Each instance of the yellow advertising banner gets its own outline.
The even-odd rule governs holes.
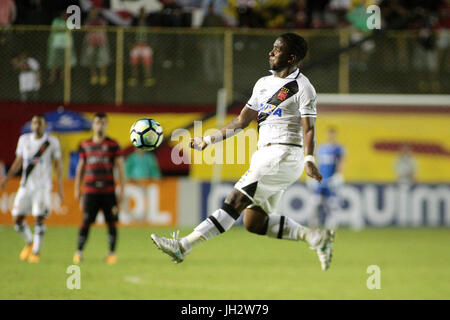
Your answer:
[[[346,182],[394,182],[396,178],[394,164],[402,145],[408,144],[417,164],[416,181],[423,183],[445,183],[450,181],[450,117],[448,113],[392,113],[370,112],[326,112],[318,116],[316,124],[317,128],[317,140],[319,145],[326,141],[327,129],[331,127],[336,128],[338,141],[346,150],[343,172]],[[206,149],[201,153],[197,151],[192,151],[191,178],[203,180],[210,180],[215,169],[212,163],[215,156],[213,149],[221,149],[223,166],[219,169],[224,180],[237,181],[248,168],[251,156],[256,149],[256,124],[253,123],[250,127],[229,141],[215,145],[210,150]],[[216,120],[211,120],[202,125],[204,130],[209,135],[212,131]],[[228,116],[226,121],[231,121],[234,116]],[[306,179],[304,174],[300,180]]]
[[[394,164],[401,145],[406,143],[413,147],[412,153],[417,164],[416,181],[423,183],[450,182],[450,118],[449,113],[427,112],[416,113],[374,112],[319,112],[317,120],[317,140],[319,145],[326,141],[327,128],[334,127],[337,131],[337,141],[344,146],[346,153],[343,174],[347,182],[394,182],[396,178]],[[190,150],[190,177],[197,180],[210,181],[214,170],[220,174],[223,180],[236,181],[248,169],[251,156],[256,149],[257,133],[257,126],[255,122],[237,136],[208,148],[202,152]],[[113,138],[118,140],[122,147],[130,146],[129,129],[133,122],[142,117],[149,117],[161,122],[166,136],[176,129],[181,128],[202,117],[202,113],[164,113],[146,114],[108,113],[109,125],[107,133]],[[195,136],[211,134],[216,128],[216,117],[199,123],[192,129],[179,136],[174,136],[171,145],[179,145],[187,151],[189,139]],[[81,141],[91,136],[90,132],[59,135],[63,152],[66,173],[69,153],[76,150]],[[216,155],[214,151],[222,147],[222,166],[214,166]],[[225,123],[230,121],[237,115],[227,115]],[[93,114],[86,114],[89,118]]]

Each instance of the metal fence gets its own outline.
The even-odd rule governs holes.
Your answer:
[[[256,30],[156,28],[85,27],[80,30],[53,29],[49,26],[15,26],[0,31],[2,35],[0,46],[0,65],[2,72],[0,76],[0,100],[9,101],[23,100],[28,101],[78,103],[137,104],[212,104],[216,102],[217,89],[224,87],[227,91],[229,100],[245,101],[249,96],[256,79],[268,74],[268,54],[277,35],[285,30]],[[424,44],[417,31],[394,31],[339,54],[336,51],[365,36],[349,30],[306,30],[298,32],[308,40],[309,52],[304,62],[305,72],[319,93],[423,93],[446,94],[450,92],[449,74],[450,70],[449,35],[445,32],[437,33],[433,44]],[[32,94],[23,94],[21,81],[26,82],[28,69],[19,57],[25,53],[39,64],[40,87]],[[145,67],[145,58],[132,61],[133,52],[148,53],[147,44],[153,53],[149,66]]]

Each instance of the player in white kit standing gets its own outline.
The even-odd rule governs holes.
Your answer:
[[[308,176],[320,182],[323,178],[314,161],[315,143],[316,91],[309,81],[300,71],[298,65],[307,53],[307,43],[300,35],[286,32],[277,38],[269,55],[269,62],[272,75],[259,79],[254,87],[252,96],[237,118],[211,136],[193,138],[190,147],[201,151],[209,145],[235,135],[257,117],[259,133],[258,149],[252,156],[250,168],[235,185],[233,190],[224,202],[222,206],[196,227],[192,233],[180,239],[174,234],[173,239],[150,235],[158,248],[170,256],[175,263],[182,262],[187,254],[198,244],[222,233],[231,228],[244,210],[244,224],[247,230],[253,233],[281,239],[304,241],[318,254],[322,270],[328,269],[331,261],[334,230],[313,230],[303,226],[286,216],[275,214],[277,205],[282,194],[289,186],[298,180],[304,169]]]
[[[20,255],[20,260],[27,260],[31,263],[37,263],[40,259],[40,252],[45,230],[44,220],[49,214],[51,201],[52,179],[52,165],[55,165],[58,188],[58,194],[62,203],[63,198],[62,175],[62,164],[60,146],[58,139],[45,132],[46,126],[46,122],[45,118],[42,114],[34,115],[31,121],[31,128],[32,132],[21,135],[18,141],[16,152],[16,157],[11,167],[1,185],[3,190],[8,180],[18,172],[22,167],[22,176],[19,189],[15,198],[12,214],[14,219],[14,227],[24,239],[26,244]],[[34,237],[24,218],[31,212],[35,220]]]

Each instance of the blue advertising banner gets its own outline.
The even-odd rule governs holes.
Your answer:
[[[282,196],[277,212],[290,217],[302,224],[309,225],[320,216],[328,227],[349,227],[357,229],[370,226],[377,227],[389,227],[393,226],[406,227],[429,227],[450,226],[450,184],[419,184],[415,185],[397,184],[351,184],[343,185],[335,190],[336,196],[330,198],[323,202],[305,184],[299,183],[291,186]],[[202,183],[201,194],[202,220],[220,207],[227,196],[233,188],[233,183],[223,183],[212,186],[211,183]]]

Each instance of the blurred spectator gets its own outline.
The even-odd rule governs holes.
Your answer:
[[[7,26],[11,25],[15,20],[17,16],[17,8],[14,0],[0,0],[0,26],[4,27]]]
[[[224,8],[227,4],[228,1],[226,0],[202,0],[202,2],[201,6],[203,10],[204,16],[206,16],[208,14],[210,5],[213,5],[213,11],[215,15],[223,16],[224,12]]]
[[[286,17],[286,28],[304,29],[307,25],[306,0],[293,0],[290,4],[285,13]]]
[[[14,0],[0,0],[0,44],[3,44],[6,40],[6,38],[8,34],[8,28],[15,20],[17,16],[17,8],[15,3]]]
[[[106,26],[106,22],[103,18],[99,16],[99,10],[94,6],[90,9],[88,18],[84,25],[92,28],[86,34],[83,43],[83,51],[81,61],[82,66],[90,68],[90,81],[91,85],[95,85],[98,83],[103,86],[107,84],[108,78],[107,79],[106,69],[110,62],[107,34],[106,30],[102,27]]]
[[[224,59],[223,54],[223,46],[222,37],[218,37],[217,35],[212,35],[200,43],[201,45],[203,57],[202,61],[203,65],[203,69],[205,76],[206,80],[211,83],[221,82],[223,78],[223,63]],[[208,12],[204,18],[202,23],[202,27],[224,27],[225,25],[222,16],[218,15],[214,12],[214,6],[212,2],[209,6]]]
[[[203,27],[221,27],[225,26],[225,24],[221,15],[217,14],[214,10],[214,6],[213,2],[211,2],[208,7],[208,9],[203,19],[202,26]]]
[[[381,9],[383,20],[382,24],[382,28],[391,28],[398,29],[402,27],[401,23],[405,18],[408,13],[408,9],[405,6],[405,2],[398,0],[382,0],[379,5]]]
[[[308,19],[307,26],[310,28],[315,28],[313,29],[321,28],[325,26],[324,20],[323,13],[325,10],[326,5],[328,4],[329,0],[316,0],[314,1],[307,1],[306,4],[306,10]]]
[[[151,76],[151,70],[153,62],[153,51],[149,44],[148,37],[148,33],[146,29],[147,25],[146,20],[147,16],[145,12],[145,8],[143,6],[140,10],[139,15],[133,22],[133,26],[137,26],[137,30],[135,33],[135,42],[132,46],[130,53],[130,63],[132,67],[132,77],[129,79],[128,84],[130,86],[135,86],[138,81],[138,67],[140,63],[143,67],[145,79],[145,86],[150,86],[154,85],[155,81]]]
[[[18,8],[18,17],[16,22],[17,24],[36,25],[46,25],[51,24],[51,20],[47,8],[44,8],[43,3],[46,0],[23,0],[17,3]]]
[[[178,4],[176,0],[160,0],[160,1],[163,6],[162,11],[161,9],[162,19],[162,26],[169,27],[180,27],[184,26],[182,20],[182,7]],[[188,26],[190,25],[185,25]]]
[[[259,24],[260,27],[275,28],[285,28],[287,21],[287,17],[285,13],[290,4],[290,0],[270,0],[266,1],[261,1],[257,7],[258,15],[260,19]]]
[[[133,153],[128,156],[125,161],[125,172],[127,179],[133,180],[152,179],[157,179],[161,178],[161,174],[157,159],[152,152],[148,152],[140,149],[136,149]]]
[[[97,8],[102,8],[106,9],[110,7],[110,0],[89,0],[92,4],[94,6]]]
[[[19,71],[19,89],[22,102],[31,101],[36,101],[39,99],[40,81],[40,66],[37,60],[33,58],[28,56],[27,53],[22,53],[17,57],[12,60],[12,64],[14,69]]]
[[[238,19],[239,27],[252,28],[263,27],[264,23],[258,13],[257,8],[257,0],[237,0],[237,7]]]
[[[436,43],[436,33],[433,26],[437,19],[428,13],[425,13],[421,20],[421,24],[418,36],[418,41],[416,50],[414,50],[413,59],[415,68],[420,71],[420,77],[418,87],[419,91],[424,92],[440,92],[440,84],[438,80],[438,53]]]
[[[364,39],[365,37],[370,35],[371,30],[368,29],[367,24],[367,20],[369,16],[366,10],[367,4],[364,0],[355,5],[347,12],[346,16],[347,20],[351,23],[351,29],[350,42],[353,43],[358,42]],[[375,42],[372,40],[365,40],[362,44],[351,50],[350,55],[350,66],[357,69],[361,71],[366,71],[368,68],[368,63],[370,55],[373,51],[375,47]],[[345,24],[341,21],[338,21],[338,24],[342,26]]]
[[[76,65],[77,61],[75,50],[73,43],[73,38],[71,33],[67,34],[66,29],[66,25],[67,15],[66,11],[62,11],[60,15],[53,20],[51,28],[50,36],[48,41],[48,45],[47,66],[50,70],[50,75],[48,81],[51,85],[56,79],[59,71],[59,78],[61,81],[64,77],[65,51],[67,46],[71,45],[71,52],[70,63],[72,68]]]
[[[311,226],[320,226],[321,220],[327,223],[327,227],[334,227],[334,213],[340,208],[340,203],[339,190],[344,183],[343,169],[345,158],[345,148],[337,139],[337,131],[333,126],[327,129],[327,140],[317,148],[317,157],[320,171],[323,177],[322,183],[320,183],[308,177],[307,183],[314,193],[312,197],[313,210],[309,222]]]
[[[410,184],[414,183],[417,166],[409,145],[406,144],[401,147],[400,152],[395,161],[394,165],[394,169],[396,174],[396,178],[398,183],[406,184]]]
[[[439,10],[439,21],[438,26],[440,30],[437,42],[439,63],[440,67],[450,73],[450,0],[443,1]]]
[[[361,9],[365,11],[368,5],[367,1],[362,0],[331,0],[325,8],[324,13],[324,22],[325,26],[329,27],[338,28],[345,28],[348,24],[346,16],[348,17],[348,12],[351,7],[353,1],[353,10],[357,10]],[[366,21],[364,19],[364,24]],[[364,15],[367,17],[367,14]]]

